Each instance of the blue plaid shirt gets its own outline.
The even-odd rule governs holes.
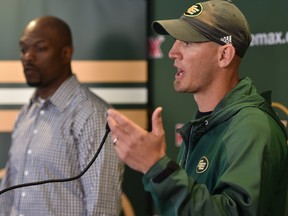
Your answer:
[[[36,96],[32,97],[29,104],[23,107],[17,119],[12,136],[12,143],[9,153],[9,159],[6,166],[6,175],[1,184],[1,189],[19,184],[52,179],[70,178],[79,174],[87,165],[95,154],[105,132],[107,103],[92,93],[78,82],[77,78],[73,75],[63,83],[57,91],[51,97],[44,101],[39,100]],[[110,135],[109,135],[104,146],[95,162],[81,178],[71,182],[53,183],[16,189],[5,193],[0,196],[0,215],[47,216],[119,215],[121,207],[122,178],[124,166],[119,160],[114,150]]]

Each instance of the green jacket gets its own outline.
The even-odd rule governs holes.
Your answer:
[[[257,216],[280,216],[284,215],[288,178],[287,161],[287,139],[285,129],[270,105],[263,97],[258,94],[252,82],[248,77],[240,81],[236,87],[229,92],[210,115],[192,121],[184,125],[180,132],[183,142],[179,155],[179,166],[166,156],[156,163],[143,177],[143,183],[146,191],[151,192],[153,198],[162,215],[167,216],[173,215],[212,216],[224,215],[237,216]]]

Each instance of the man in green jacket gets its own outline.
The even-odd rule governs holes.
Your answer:
[[[192,5],[179,19],[155,21],[152,25],[153,30],[159,34],[170,35],[176,39],[169,53],[169,57],[174,60],[174,66],[176,70],[174,87],[177,92],[192,93],[197,104],[198,110],[193,120],[184,125],[179,131],[183,140],[177,164],[166,153],[165,132],[163,128],[161,115],[162,107],[157,107],[152,116],[152,132],[146,131],[113,109],[108,110],[108,122],[112,132],[115,149],[120,158],[130,167],[144,174],[143,179],[145,190],[151,192],[153,198],[162,215],[174,215],[213,216],[224,215],[241,216],[256,215],[261,216],[268,215],[279,216],[284,215],[288,180],[287,163],[287,138],[285,129],[272,108],[270,99],[257,93],[252,81],[248,78],[239,78],[239,68],[241,61],[251,41],[251,34],[249,26],[243,14],[231,1],[219,0],[213,0]]]

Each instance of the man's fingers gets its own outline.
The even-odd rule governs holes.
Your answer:
[[[114,109],[109,109],[107,112],[108,116],[107,119],[110,129],[118,134],[121,130],[121,134],[123,135],[123,133],[133,133],[139,126],[122,114],[118,111]],[[115,130],[116,128],[116,132]]]
[[[162,116],[161,116],[163,108],[161,107],[157,107],[154,111],[152,115],[152,133],[156,135],[157,136],[162,136],[164,132],[162,120]]]
[[[114,109],[110,108],[112,109],[108,109],[107,114],[108,114],[108,118],[110,117],[114,119],[114,121],[115,121],[120,124],[128,120],[128,118],[123,115],[118,111]]]

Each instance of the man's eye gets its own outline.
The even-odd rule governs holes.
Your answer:
[[[45,47],[37,47],[37,51],[39,52],[43,52],[47,50],[47,48]]]
[[[188,41],[184,42],[183,43],[185,47],[194,47],[196,43],[192,42],[186,42]]]
[[[191,44],[191,42],[184,41],[184,45],[186,46],[190,46]]]
[[[20,53],[25,54],[27,52],[27,48],[20,48]]]

